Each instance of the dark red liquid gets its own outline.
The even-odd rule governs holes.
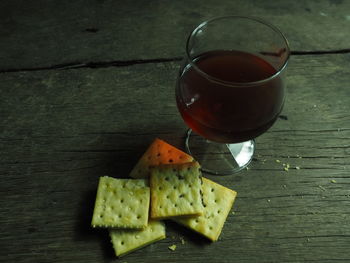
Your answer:
[[[284,86],[280,76],[271,79],[260,84],[248,86],[230,85],[225,85],[221,83],[210,80],[201,74],[190,65],[185,65],[181,70],[176,90],[177,105],[182,116],[187,125],[198,134],[210,140],[219,142],[230,143],[242,142],[257,137],[268,129],[275,121],[282,109],[284,100]],[[200,55],[194,60],[197,67],[210,76],[223,81],[229,82],[242,83],[254,82],[269,78],[277,72],[275,68],[262,58],[248,53],[236,51],[214,51]]]

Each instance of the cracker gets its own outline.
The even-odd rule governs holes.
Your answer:
[[[217,240],[221,232],[227,217],[231,209],[237,194],[236,192],[230,189],[216,183],[206,178],[202,178],[203,180],[202,191],[203,191],[204,215],[193,218],[178,218],[173,220],[203,235],[213,241]]]
[[[201,193],[201,178],[200,165],[196,162],[190,162],[192,163],[178,164],[171,164],[154,167],[151,171],[150,183],[151,191],[151,218],[155,218],[157,219],[181,216],[201,215],[203,211],[203,207]]]
[[[109,232],[116,256],[120,257],[157,241],[164,239],[166,236],[164,223],[160,221],[153,221],[151,220],[146,228],[139,230],[114,229],[110,229]]]
[[[150,195],[150,188],[146,186],[147,182],[143,179],[117,179],[106,176],[100,177],[92,220],[92,227],[105,227],[128,228],[134,228],[138,229],[146,227],[148,222]]]
[[[184,163],[193,161],[193,157],[189,155],[160,139],[156,138],[143,155],[138,162],[129,175],[134,178],[142,178],[149,177],[150,173],[150,169],[155,166],[162,164],[177,163]]]

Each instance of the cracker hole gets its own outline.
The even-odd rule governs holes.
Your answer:
[[[124,241],[121,241],[121,245],[124,245]]]
[[[214,228],[211,226],[209,226],[209,229],[212,230]]]
[[[140,199],[140,203],[143,203],[143,201],[144,200]]]
[[[120,218],[123,216],[120,214],[117,216]]]
[[[187,186],[190,188],[193,186],[190,184]]]
[[[159,209],[162,209],[162,206],[159,206]]]
[[[160,190],[162,190],[162,187],[157,188]]]
[[[216,203],[219,201],[216,199],[213,201]]]
[[[141,217],[141,215],[137,215],[137,219],[140,219]]]
[[[211,188],[211,192],[214,192],[214,188]]]
[[[167,181],[169,181],[169,178],[167,177],[164,179]]]
[[[182,174],[177,174],[178,179],[180,180],[184,180],[184,176],[180,175]]]
[[[161,154],[159,153],[158,152],[157,157],[160,157]]]
[[[173,159],[169,159],[169,163],[172,163],[173,161]]]
[[[190,205],[193,206],[193,202],[190,202]]]
[[[183,159],[183,156],[181,155],[180,154],[179,159]]]
[[[169,150],[168,149],[168,153],[171,153],[173,151]]]
[[[178,188],[175,186],[173,186],[174,191],[176,189]]]
[[[185,195],[184,194],[180,194],[179,197],[179,198],[183,198]]]
[[[120,202],[123,203],[124,201],[124,199],[121,199]]]
[[[174,204],[174,207],[177,207],[177,204]]]
[[[197,219],[194,221],[197,223],[200,221]]]
[[[221,210],[218,210],[217,213],[220,214],[221,212]]]
[[[165,197],[168,199],[171,197],[168,195]]]

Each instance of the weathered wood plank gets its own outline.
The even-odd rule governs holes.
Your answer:
[[[115,68],[67,70],[54,70],[0,74],[0,179],[0,261],[13,262],[115,262],[108,236],[104,231],[93,230],[89,226],[98,178],[102,175],[126,176],[139,156],[153,139],[158,136],[178,146],[183,147],[183,137],[186,129],[177,111],[174,99],[174,91],[177,63],[157,63]],[[350,92],[349,55],[293,56],[289,68],[287,101],[283,112],[284,118],[279,120],[271,130],[257,139],[256,158],[248,170],[233,176],[221,177],[207,176],[214,180],[238,191],[235,214],[229,217],[219,242],[212,244],[171,222],[167,223],[168,238],[125,257],[121,262],[164,262],[165,257],[170,262],[233,262],[343,262],[350,261],[350,205],[349,175],[350,161]],[[177,250],[172,252],[166,247],[177,243]],[[283,170],[283,163],[291,164],[288,172]],[[179,237],[184,237],[186,243],[182,245]]]
[[[266,19],[280,28],[286,35],[289,40],[293,50],[329,50],[350,48],[348,30],[350,23],[350,2],[346,1],[315,0],[311,1],[248,1],[242,0],[228,1],[202,1],[198,0],[186,1],[115,1],[111,0],[99,1],[78,1],[58,2],[54,0],[25,2],[18,0],[0,1],[0,70],[39,67],[48,67],[54,65],[68,63],[80,63],[121,60],[165,58],[182,56],[184,52],[185,39],[194,26],[207,19],[212,17],[232,14],[256,16]]]

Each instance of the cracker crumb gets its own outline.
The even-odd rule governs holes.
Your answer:
[[[324,186],[319,185],[318,187],[324,191],[326,191],[326,188],[322,187]]]
[[[181,244],[184,245],[185,244],[185,240],[183,238],[179,239],[181,240]]]
[[[285,185],[283,185],[283,188],[287,188],[287,186]]]
[[[172,251],[175,251],[177,246],[174,244],[168,247],[168,249]]]
[[[282,162],[280,160],[276,159],[276,162],[278,163]]]
[[[269,202],[272,200],[268,199],[266,200]]]
[[[336,180],[332,179],[334,180],[331,180],[331,183],[336,183]]]
[[[288,167],[284,167],[284,171],[288,172],[289,168]]]
[[[235,211],[232,211],[231,214],[234,215],[235,215]]]
[[[247,167],[246,166],[246,170],[249,170],[251,168]]]
[[[300,170],[300,167],[298,166],[295,167],[296,170]]]

